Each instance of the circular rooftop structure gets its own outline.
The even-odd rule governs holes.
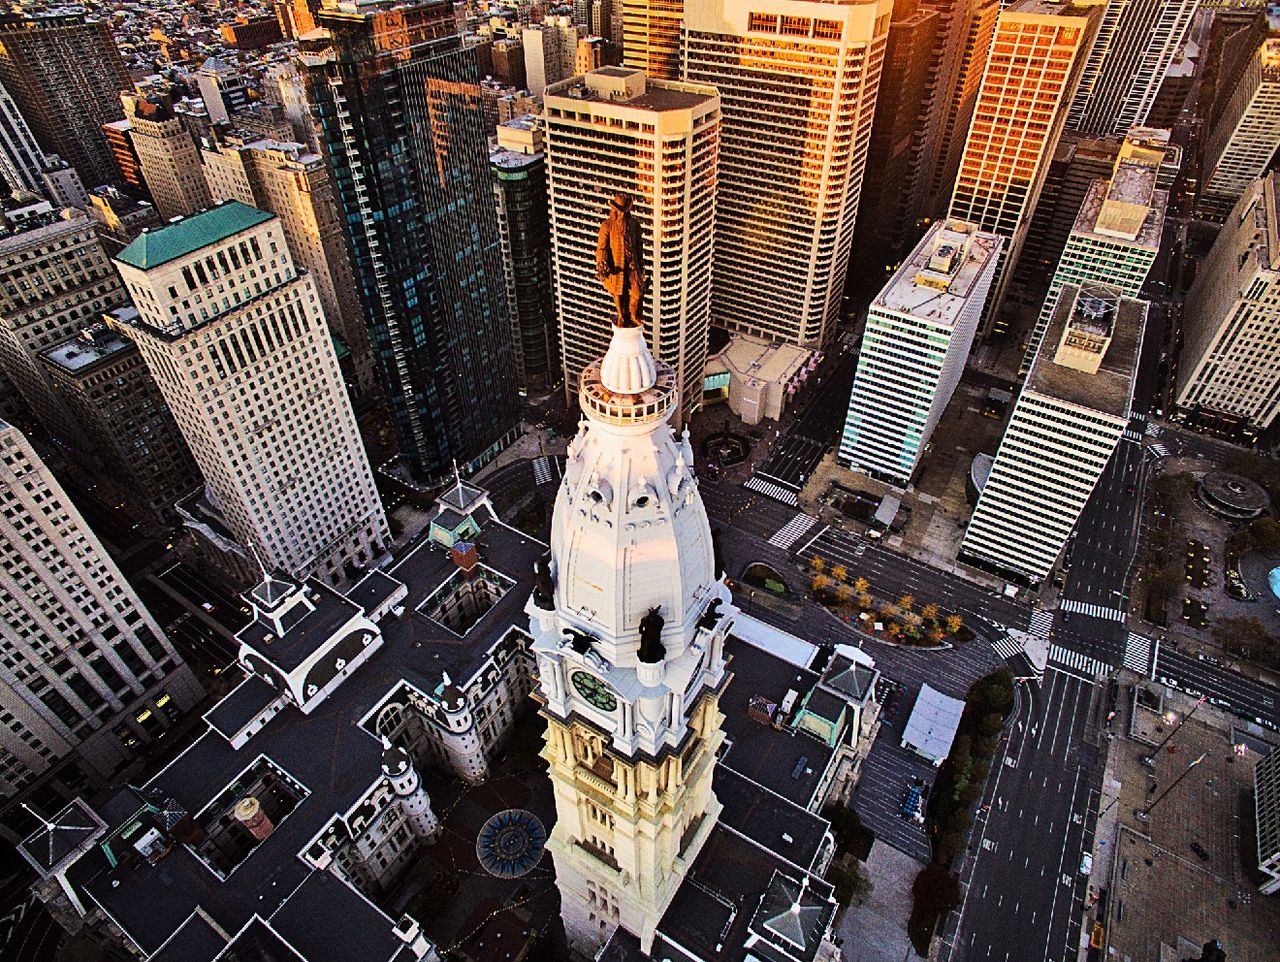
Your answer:
[[[541,860],[547,839],[546,830],[536,815],[524,809],[507,809],[490,817],[479,831],[476,845],[477,857],[486,871],[497,878],[512,879],[526,875]]]
[[[1231,519],[1249,520],[1259,517],[1269,508],[1270,499],[1266,491],[1257,483],[1247,478],[1224,472],[1212,472],[1203,476],[1198,483],[1197,494],[1206,507],[1218,514]]]

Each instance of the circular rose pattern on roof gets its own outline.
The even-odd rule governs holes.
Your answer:
[[[476,849],[479,862],[490,874],[500,878],[511,879],[525,875],[539,862],[543,854],[547,837],[546,831],[540,820],[531,812],[521,809],[508,809],[493,815],[482,827],[477,838]]]

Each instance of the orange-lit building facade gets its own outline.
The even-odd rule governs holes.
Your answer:
[[[622,13],[621,20],[624,64],[644,71],[650,78],[677,80],[680,75],[681,24],[684,18],[684,0],[612,0],[621,4]]]
[[[1103,7],[1021,0],[1000,13],[964,149],[948,215],[974,223],[978,228],[1007,238],[1007,243],[998,265],[983,329],[985,333],[999,332],[1004,326],[997,314],[1018,257],[1092,39]]]
[[[828,342],[839,316],[892,11],[891,0],[860,2],[807,2],[803,0],[687,0],[685,7],[685,37],[681,63],[686,80],[714,85],[720,92],[723,116],[712,297],[712,323],[738,332],[816,348]]]

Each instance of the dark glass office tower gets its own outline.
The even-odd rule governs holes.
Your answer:
[[[316,18],[330,36],[302,43],[308,94],[317,111],[353,249],[356,278],[403,458],[411,472],[423,481],[443,478],[455,460],[465,471],[485,464],[515,437],[519,421],[516,377],[475,53],[463,48],[449,2],[393,6],[389,3],[325,7]]]

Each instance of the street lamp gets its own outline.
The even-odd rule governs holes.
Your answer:
[[[1164,747],[1188,720],[1195,715],[1201,705],[1207,701],[1207,696],[1201,695],[1193,707],[1166,736],[1150,755],[1144,756],[1143,762],[1153,767],[1155,759]],[[1176,714],[1170,710],[1162,718],[1171,726],[1176,719]]]
[[[1149,820],[1151,813],[1160,802],[1171,793],[1190,772],[1203,761],[1208,753],[1203,753],[1198,757],[1190,762],[1188,766],[1168,788],[1163,792],[1144,810],[1139,810],[1135,813],[1139,819],[1143,821]]]

